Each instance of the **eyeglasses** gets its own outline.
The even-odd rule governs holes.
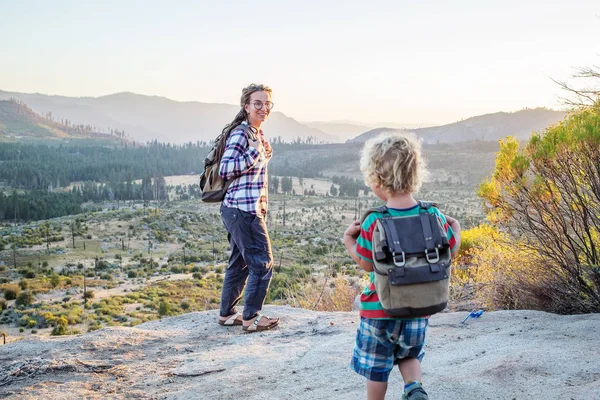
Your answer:
[[[273,108],[274,104],[273,102],[268,101],[264,103],[261,101],[255,101],[253,104],[253,105],[256,110],[260,110],[264,107],[262,106],[266,107],[267,110],[271,110]]]

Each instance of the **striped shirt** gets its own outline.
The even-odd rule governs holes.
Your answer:
[[[232,180],[224,199],[223,205],[236,208],[257,215],[265,215],[267,211],[268,193],[268,184],[267,165],[273,153],[266,155],[265,147],[269,146],[261,129],[258,134],[263,144],[260,151],[253,147],[249,146],[248,135],[244,128],[248,124],[245,120],[241,125],[233,130],[228,138],[219,169],[220,178],[228,181]]]
[[[391,317],[384,312],[375,289],[374,281],[375,277],[374,272],[369,272],[369,282],[363,291],[360,297],[360,316],[372,319],[400,319]],[[372,237],[374,229],[376,225],[376,220],[384,216],[384,214],[377,212],[372,212],[362,224],[360,233],[355,248],[355,253],[361,258],[369,262],[373,263],[372,252]],[[430,213],[436,214],[441,221],[448,238],[451,250],[456,247],[457,241],[452,229],[447,222],[445,216],[435,207],[429,207],[427,211]],[[421,207],[417,205],[413,207],[405,209],[399,209],[389,208],[388,213],[392,216],[409,216],[418,215]]]

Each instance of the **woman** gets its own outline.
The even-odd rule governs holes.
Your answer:
[[[220,175],[223,179],[231,182],[221,206],[221,217],[227,231],[231,249],[231,254],[223,285],[220,310],[219,325],[243,325],[243,330],[251,332],[271,329],[279,324],[279,318],[270,318],[260,314],[268,289],[272,275],[273,257],[265,220],[268,198],[267,165],[272,155],[271,147],[264,137],[261,125],[269,115],[273,106],[271,99],[271,89],[263,85],[252,84],[242,90],[241,109],[233,121],[224,128],[223,133],[228,137],[219,170]],[[236,306],[240,300],[245,286],[243,315],[237,313]]]

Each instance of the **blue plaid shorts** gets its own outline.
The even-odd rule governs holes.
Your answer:
[[[351,363],[352,368],[359,374],[372,381],[387,382],[390,373],[394,365],[399,363],[403,358],[417,358],[420,362],[424,356],[423,348],[429,319],[424,318],[405,320],[381,320],[362,318],[357,333],[356,342]]]

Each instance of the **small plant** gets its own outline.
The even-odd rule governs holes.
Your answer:
[[[53,274],[50,279],[50,283],[54,289],[55,288],[60,284],[60,279],[59,275],[55,274]]]
[[[19,294],[20,293],[20,289],[18,286],[14,285],[4,286],[4,298],[7,300],[15,300]]]
[[[190,309],[190,302],[186,300],[182,300],[180,304],[181,308],[186,311]]]
[[[33,294],[29,291],[24,291],[19,294],[19,295],[16,300],[15,304],[18,306],[28,306],[32,304],[34,300]]]
[[[165,300],[161,300],[159,307],[158,314],[161,316],[165,316],[170,314],[171,312],[171,308],[170,304],[166,301]]]
[[[51,335],[53,336],[57,336],[66,335],[67,333],[67,329],[68,321],[66,317],[62,316],[56,319],[56,327],[52,330]]]

